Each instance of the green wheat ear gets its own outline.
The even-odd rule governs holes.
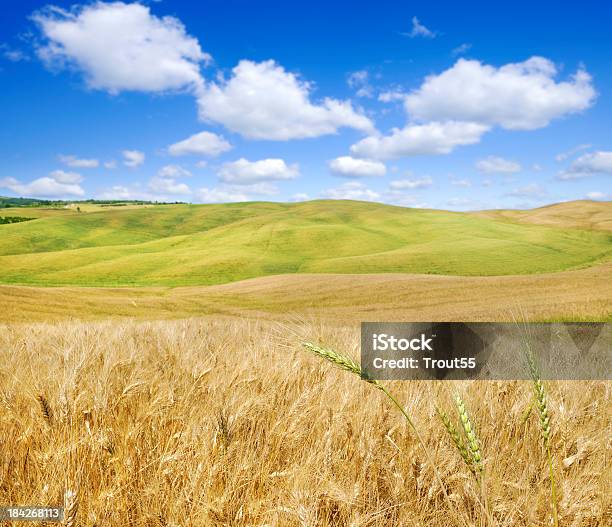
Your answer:
[[[480,447],[480,443],[475,430],[471,422],[469,414],[461,397],[457,394],[454,399],[463,429],[469,450],[470,457],[476,472],[483,473],[483,468],[482,459]]]
[[[359,365],[349,357],[340,354],[328,348],[321,347],[309,342],[301,343],[304,347],[318,356],[332,363],[341,369],[359,376],[363,380],[373,385],[382,390],[382,385],[376,380],[368,378],[364,373]]]
[[[441,408],[435,408],[444,426],[465,463],[467,465],[471,472],[475,474],[475,471],[471,456],[467,449],[463,438],[457,430],[446,413]]]
[[[535,401],[535,405],[538,411],[540,428],[544,447],[547,454],[551,492],[551,504],[553,519],[553,526],[558,527],[558,517],[556,483],[553,470],[552,451],[550,442],[551,434],[550,416],[547,401],[548,397],[531,349],[527,346],[526,356],[534,389]]]

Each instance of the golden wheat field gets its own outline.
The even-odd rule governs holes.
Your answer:
[[[323,343],[337,351],[357,358],[359,338],[357,325],[329,325],[314,318],[284,323],[232,319],[196,318],[176,321],[142,322],[132,320],[0,325],[0,503],[68,505],[66,525],[95,526],[552,526],[549,470],[531,382],[420,382],[387,384],[413,420],[425,450],[400,413],[378,389],[300,348],[302,338]],[[610,382],[546,382],[551,432],[550,443],[560,526],[608,526],[612,520],[610,459],[611,447]],[[439,406],[457,423],[451,395],[461,395],[480,443],[483,464],[482,481],[470,472],[435,411]]]

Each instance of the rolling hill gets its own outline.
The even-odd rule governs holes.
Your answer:
[[[133,286],[157,285],[164,286],[221,284],[255,277],[299,273],[411,273],[470,276],[518,275],[554,272],[587,267],[609,260],[612,255],[612,236],[609,229],[612,204],[588,202],[589,215],[597,217],[597,227],[575,214],[587,206],[567,203],[556,205],[544,215],[541,208],[513,215],[513,211],[490,211],[472,214],[433,210],[411,209],[367,202],[343,201],[313,201],[293,204],[260,202],[214,205],[191,205],[187,204],[104,208],[91,206],[79,213],[73,209],[27,209],[27,215],[36,220],[0,226],[0,283],[40,285]],[[5,214],[24,215],[25,209],[11,208]]]

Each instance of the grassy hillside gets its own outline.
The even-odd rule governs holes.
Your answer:
[[[608,231],[612,231],[612,204],[585,200],[579,200],[550,205],[529,210],[496,210],[480,211],[472,214],[477,216],[495,219],[502,219],[520,223],[526,223],[546,225],[564,228],[575,228]]]
[[[549,274],[477,277],[396,274],[344,275],[291,274],[271,276],[212,286],[164,287],[43,287],[0,285],[0,322],[57,321],[67,319],[98,319],[127,317],[145,319],[187,318],[213,315],[225,318],[277,319],[288,315],[301,320],[316,319],[336,323],[357,323],[362,320],[461,321],[510,321],[523,318],[534,321],[567,320],[612,321],[612,280],[612,261],[595,267]]]
[[[96,207],[80,212],[68,210],[56,214],[42,215],[33,221],[0,226],[0,282],[48,285],[200,285],[219,284],[253,277],[292,273],[419,273],[475,276],[542,273],[589,266],[609,259],[612,253],[610,232],[517,221],[499,214],[495,217],[441,211],[410,209],[373,203],[342,201],[314,201],[294,204],[254,203],[214,205],[170,205],[124,208]],[[611,216],[611,204],[600,202],[601,214]]]

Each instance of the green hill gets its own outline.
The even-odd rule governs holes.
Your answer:
[[[254,277],[287,273],[378,273],[382,272],[463,275],[500,275],[550,272],[588,266],[612,257],[611,233],[586,229],[518,222],[507,218],[431,210],[411,209],[366,202],[344,201],[314,201],[291,204],[258,202],[216,205],[169,205],[133,207],[92,207],[79,213],[74,210],[60,210],[52,214],[35,214],[36,209],[28,208],[28,215],[38,219],[0,226],[0,283],[56,285],[179,285],[216,284]],[[602,202],[605,214],[609,214],[611,205]],[[16,207],[11,213],[19,216],[22,212]]]

